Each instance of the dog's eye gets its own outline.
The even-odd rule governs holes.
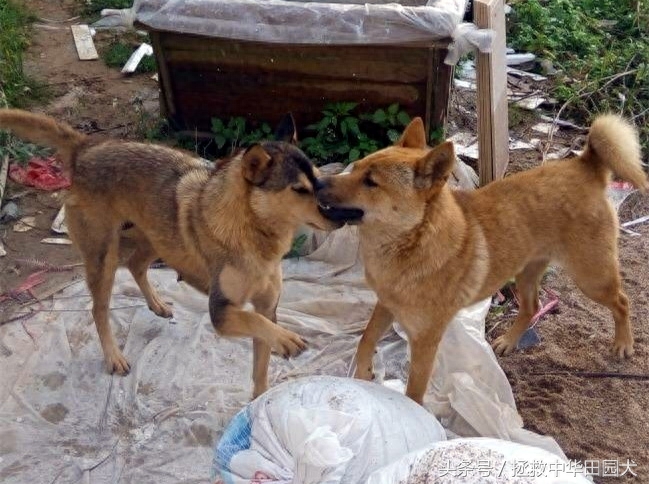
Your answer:
[[[311,192],[308,188],[301,186],[297,187],[294,187],[292,188],[296,193],[304,195],[310,195],[311,193]]]
[[[378,185],[368,174],[363,180],[363,184],[368,187],[377,187]]]

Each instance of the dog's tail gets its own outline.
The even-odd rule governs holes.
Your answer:
[[[605,168],[607,173],[611,171],[618,177],[633,184],[637,188],[643,190],[649,189],[649,183],[647,176],[643,170],[641,160],[641,150],[637,130],[628,121],[617,115],[608,114],[597,117],[591,126],[586,147],[581,158],[600,167]]]
[[[72,155],[76,148],[85,140],[86,136],[64,123],[58,122],[51,117],[16,109],[0,109],[0,129],[6,129],[12,132],[18,137],[35,144],[57,149],[62,158],[66,169],[71,171]]]

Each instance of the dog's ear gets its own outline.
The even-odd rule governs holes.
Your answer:
[[[272,157],[267,153],[261,145],[255,144],[247,149],[243,154],[242,163],[242,170],[244,178],[249,182],[256,186],[263,184],[270,176],[274,161]]]
[[[394,145],[406,148],[411,148],[424,149],[426,146],[426,136],[424,124],[420,117],[415,117],[405,128],[401,136]]]
[[[432,187],[436,182],[446,182],[456,162],[453,142],[447,141],[434,148],[422,158],[416,162],[414,178],[416,188],[425,189]]]
[[[291,113],[287,113],[280,122],[275,132],[275,140],[282,141],[296,145],[298,141],[297,135],[297,131],[294,118]]]

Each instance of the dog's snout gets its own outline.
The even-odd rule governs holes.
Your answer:
[[[321,177],[316,179],[313,185],[314,189],[316,193],[326,188],[330,185],[329,177]]]

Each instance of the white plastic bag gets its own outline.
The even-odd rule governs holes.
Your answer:
[[[387,466],[374,472],[365,483],[368,484],[492,484],[583,484],[591,482],[586,476],[583,467],[574,462],[565,460],[545,450],[504,440],[487,438],[460,438],[433,444],[425,449],[414,452]]]
[[[234,417],[216,446],[214,456],[213,479],[216,483],[235,484],[251,483],[356,484],[363,483],[373,471],[395,461],[408,453],[445,439],[445,431],[436,419],[424,409],[406,397],[380,385],[347,378],[315,376],[291,381],[273,388],[249,404]]]

